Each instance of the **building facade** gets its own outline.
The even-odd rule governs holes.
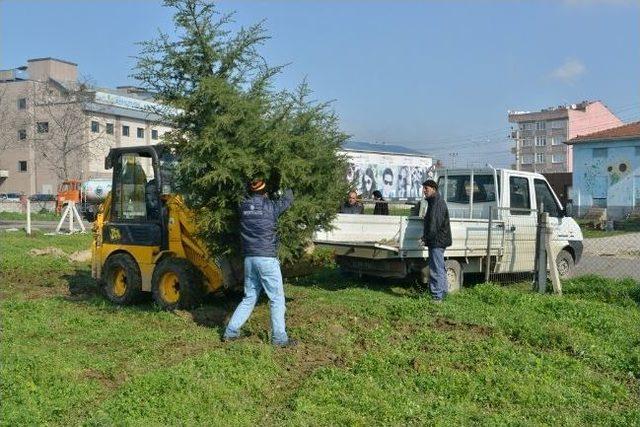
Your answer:
[[[111,171],[104,169],[104,158],[111,147],[158,144],[164,134],[171,129],[159,113],[168,108],[154,102],[150,94],[132,86],[124,86],[113,89],[91,87],[79,81],[77,64],[53,58],[28,59],[27,66],[0,71],[0,117],[2,122],[0,132],[0,193],[18,192],[28,195],[38,193],[55,194],[60,183],[65,177],[83,180],[111,177]]]
[[[508,112],[508,122],[516,124],[510,135],[514,142],[514,146],[511,150],[515,157],[515,162],[512,166],[513,169],[542,173],[553,173],[572,172],[573,168],[571,146],[564,143],[578,135],[590,133],[619,126],[623,124],[601,101],[585,101],[577,104],[546,109],[536,112]]]
[[[607,208],[607,218],[612,219],[622,218],[629,212],[640,207],[640,121],[599,132],[578,136],[566,142],[573,147],[574,165],[573,192],[573,203],[577,208],[577,214],[584,214],[589,207],[593,206]]]

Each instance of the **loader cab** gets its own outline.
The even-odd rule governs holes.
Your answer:
[[[171,176],[165,164],[169,164],[170,153],[167,148],[160,146],[141,146],[137,147],[116,148],[111,149],[105,161],[105,169],[113,169],[111,205],[109,211],[109,217],[104,220],[110,224],[104,228],[104,241],[108,243],[128,244],[146,246],[158,246],[164,249],[167,245],[167,237],[166,216],[163,209],[161,195],[171,191]]]

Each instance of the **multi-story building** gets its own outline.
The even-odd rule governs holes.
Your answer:
[[[65,177],[84,180],[110,177],[110,171],[104,169],[104,158],[110,147],[158,144],[164,134],[171,129],[158,112],[164,107],[154,102],[151,94],[133,86],[124,86],[113,89],[96,88],[82,83],[78,78],[78,67],[75,63],[52,58],[29,59],[26,66],[0,72],[0,193],[21,192],[26,194],[43,193],[54,194],[61,180]]]
[[[579,135],[591,133],[619,126],[623,124],[601,101],[585,101],[578,104],[550,108],[535,112],[508,112],[508,121],[515,124],[516,128],[512,129],[511,136],[515,143],[511,150],[516,160],[512,168],[519,170],[543,173],[573,172],[572,153],[572,147],[564,142]]]

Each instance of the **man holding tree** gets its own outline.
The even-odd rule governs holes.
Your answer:
[[[277,227],[278,217],[288,209],[293,201],[293,194],[291,190],[286,190],[284,195],[281,199],[274,201],[268,198],[265,181],[261,179],[255,179],[249,185],[250,195],[240,204],[240,230],[244,263],[244,298],[236,309],[228,324],[223,337],[223,341],[231,341],[240,337],[240,329],[250,316],[262,290],[266,293],[270,301],[270,310],[273,344],[280,347],[287,347],[297,344],[294,340],[290,340],[287,335],[285,325],[285,300],[281,270],[277,255],[278,244]]]

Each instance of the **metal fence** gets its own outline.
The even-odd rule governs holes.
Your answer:
[[[545,250],[545,239],[551,239],[550,231],[554,229],[556,236],[551,245],[551,253],[555,259],[561,278],[595,275],[615,279],[629,278],[640,282],[640,217],[629,216],[620,220],[596,220],[592,217],[575,218],[583,234],[582,246],[577,238],[573,248],[568,248],[558,241],[568,242],[572,239],[566,235],[569,228],[563,228],[562,222],[568,219],[544,216],[542,211],[492,207],[487,248],[487,255],[485,269],[485,280],[510,283],[531,281],[534,287],[544,287],[546,268],[549,264]],[[569,277],[565,274],[568,270],[572,271]],[[542,223],[542,218],[546,218],[547,224]],[[519,272],[508,273],[515,270]]]
[[[534,282],[540,257],[539,252],[543,243],[540,239],[541,232],[540,212],[530,209],[490,207],[487,238],[487,254],[484,268],[485,280],[494,282],[511,283]]]

